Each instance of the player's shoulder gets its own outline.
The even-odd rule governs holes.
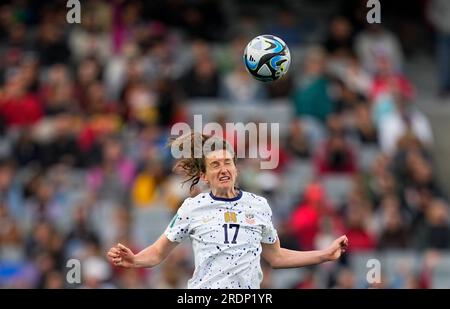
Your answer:
[[[266,198],[262,196],[258,195],[254,193],[248,192],[243,191],[243,198],[246,203],[250,204],[260,211],[268,216],[272,216],[272,211],[268,202]]]
[[[243,197],[244,200],[250,202],[254,204],[259,204],[264,206],[268,206],[268,202],[266,198],[257,194],[245,191],[242,191]]]
[[[184,201],[182,205],[185,208],[191,208],[197,206],[206,202],[208,198],[209,198],[208,193],[200,193],[195,196],[191,197],[187,197]]]

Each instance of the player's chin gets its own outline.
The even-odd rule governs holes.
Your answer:
[[[223,189],[230,189],[234,187],[234,185],[232,181],[230,180],[222,180],[224,181],[219,181],[218,186],[218,188]]]

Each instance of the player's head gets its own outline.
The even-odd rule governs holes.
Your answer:
[[[237,170],[233,154],[229,150],[225,149],[219,149],[210,152],[205,155],[204,162],[205,169],[201,174],[201,179],[207,183],[211,188],[222,191],[226,191],[234,188],[236,182],[237,174]]]
[[[224,191],[235,188],[237,175],[236,160],[236,156],[230,144],[225,140],[220,138],[193,132],[188,135],[178,138],[171,142],[171,145],[174,145],[182,151],[184,147],[189,147],[189,156],[179,160],[174,167],[174,169],[184,174],[187,178],[186,182],[191,181],[191,190],[198,183],[200,179],[209,185],[212,190],[217,190]]]

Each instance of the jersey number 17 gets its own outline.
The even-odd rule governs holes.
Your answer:
[[[235,229],[234,232],[234,234],[231,242],[232,244],[236,244],[236,240],[238,235],[240,225],[238,224],[223,224],[224,232],[224,243],[227,244],[229,243],[228,232],[228,230]]]

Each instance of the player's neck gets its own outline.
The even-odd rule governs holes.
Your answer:
[[[233,198],[239,195],[239,191],[235,188],[234,187],[230,189],[223,189],[211,188],[211,190],[212,194],[216,197],[225,198]]]

